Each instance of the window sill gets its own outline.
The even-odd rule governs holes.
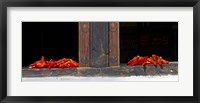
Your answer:
[[[140,66],[142,65],[135,66],[128,66],[125,64],[121,64],[120,66],[110,67],[94,68],[96,67],[86,67],[68,68],[62,68],[64,69],[59,68],[55,68],[47,69],[49,68],[38,69],[40,68],[32,69],[27,67],[23,67],[22,70],[22,77],[50,77],[69,76],[73,76],[80,77],[78,76],[93,77],[100,76],[105,77],[103,76],[107,77],[111,76],[112,77],[118,77],[137,76],[145,76],[152,75],[150,76],[168,75],[177,75],[178,73],[178,62],[171,62],[168,64],[156,65],[148,64],[150,65]]]

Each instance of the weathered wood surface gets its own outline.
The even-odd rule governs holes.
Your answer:
[[[108,23],[106,22],[91,22],[90,25],[91,30],[90,33],[91,37],[90,35],[90,56],[91,66],[94,67],[104,67],[108,66]]]
[[[156,66],[151,64],[147,65],[144,66],[144,70],[147,74],[148,75],[158,75],[159,74],[159,70],[158,69],[156,64]]]
[[[60,68],[56,68],[46,69],[48,68],[42,69],[31,69],[27,67],[24,67],[22,70],[22,77],[41,77],[60,76],[84,76],[88,77],[101,76],[112,76],[117,77],[122,76],[120,77],[133,76],[146,76],[151,75],[151,76],[170,75],[177,75],[178,73],[178,63],[171,63],[167,65],[166,64],[160,65],[151,65],[139,66],[141,65],[136,66],[132,66],[122,65],[118,67],[96,67],[98,68],[91,67],[87,67],[69,68],[62,69]]]
[[[65,75],[70,76],[75,76],[77,73],[77,69],[60,69],[56,68],[46,69],[48,68],[42,69],[33,69],[25,68],[27,69],[23,69],[22,72],[22,77],[43,77],[58,76],[67,76]]]
[[[89,22],[79,22],[79,66],[84,67],[89,67],[90,65],[90,27]]]
[[[119,22],[110,22],[109,25],[109,66],[118,66],[120,65],[119,56],[119,47],[120,49],[119,44]]]

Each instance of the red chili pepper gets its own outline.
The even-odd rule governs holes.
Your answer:
[[[143,56],[145,57],[139,57],[138,60],[138,65],[141,65],[147,61],[148,56]]]
[[[143,65],[148,64],[152,64],[148,61],[147,61],[143,63],[141,64]]]
[[[129,65],[140,65],[144,64],[147,60],[148,56],[138,56],[140,55],[136,56],[129,61],[128,64]]]
[[[79,63],[71,59],[70,58],[71,64],[75,67],[76,67],[80,64]]]
[[[137,63],[138,56],[137,56],[133,58],[128,62],[128,65],[136,65]]]
[[[44,56],[42,56],[41,60],[37,61],[32,64],[28,65],[32,68],[46,68],[44,67],[53,68],[57,68],[55,67],[62,68],[67,68],[74,67],[78,67],[79,63],[71,59],[63,58],[56,61],[55,61],[52,59],[49,60],[51,61],[45,61]]]
[[[152,57],[151,57],[147,59],[150,63],[155,64],[157,64],[153,59]]]
[[[165,64],[169,64],[169,61],[166,60],[161,57],[160,58],[162,63]]]
[[[37,61],[32,64],[28,65],[32,68],[42,68],[47,67],[47,66],[44,56],[43,57],[42,55],[41,60]]]
[[[50,68],[55,68],[57,65],[56,61],[55,61],[52,59],[47,63],[49,69]]]
[[[160,58],[157,60],[157,64],[162,64],[162,60]]]
[[[148,58],[148,56],[142,56],[144,57],[137,55],[139,56],[136,56],[129,61],[128,64],[129,65],[140,65],[151,64],[155,64],[153,65],[158,64],[167,64],[170,62],[166,60],[161,57],[157,56],[156,54],[152,54],[152,57]]]
[[[157,55],[153,54],[152,53],[152,57],[154,60],[158,60],[159,57]]]

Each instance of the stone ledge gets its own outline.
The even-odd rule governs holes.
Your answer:
[[[143,66],[137,65],[139,66],[131,66],[123,65],[116,67],[110,67],[98,68],[86,67],[68,68],[61,69],[59,68],[54,68],[48,69],[49,68],[38,69],[31,69],[27,67],[23,67],[22,70],[22,77],[46,77],[65,76],[84,76],[88,77],[101,76],[108,76],[117,77],[136,76],[145,76],[152,75],[150,76],[167,75],[177,75],[178,73],[178,63],[176,62],[174,62],[169,64],[155,65],[150,64]]]

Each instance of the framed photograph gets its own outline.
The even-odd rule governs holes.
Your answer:
[[[111,102],[142,102],[146,103],[151,101],[156,102],[189,102],[199,103],[199,69],[198,60],[199,42],[198,44],[199,35],[199,9],[200,7],[199,0],[171,0],[167,1],[147,0],[130,0],[100,1],[84,0],[86,1],[72,0],[47,0],[43,1],[39,0],[30,1],[18,0],[0,1],[0,19],[1,26],[0,29],[1,67],[0,71],[1,75],[0,79],[1,83],[1,103],[22,102],[78,102],[98,102],[102,101]]]

